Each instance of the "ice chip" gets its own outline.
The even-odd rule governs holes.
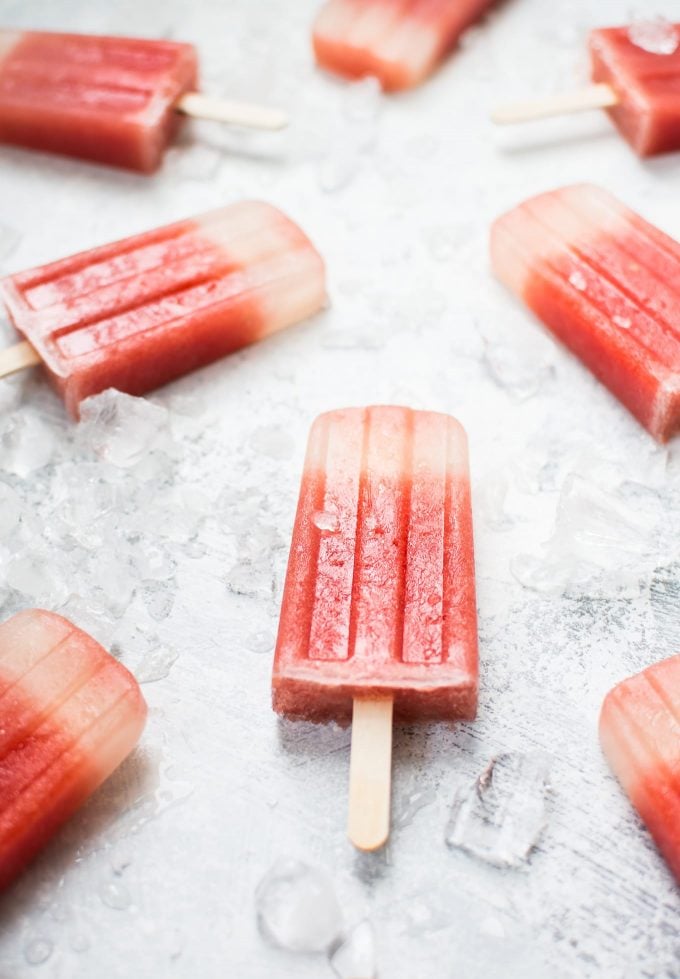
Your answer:
[[[141,462],[149,453],[163,448],[168,429],[168,415],[167,410],[143,398],[134,397],[109,388],[100,394],[90,398],[82,403],[80,417],[80,436],[94,451],[97,456],[119,468],[129,468]]]
[[[587,280],[581,271],[576,270],[569,275],[569,282],[576,290],[583,292],[587,289]]]
[[[315,511],[312,517],[312,521],[317,528],[323,532],[334,533],[338,531],[339,527],[339,520],[337,514],[329,511]]]
[[[680,45],[680,32],[675,25],[662,16],[638,18],[633,20],[628,29],[628,35],[631,42],[638,47],[652,54],[665,55],[671,55],[675,53]]]
[[[536,395],[553,373],[554,369],[547,356],[524,348],[522,344],[515,342],[511,344],[495,341],[485,341],[484,361],[490,376],[495,383],[506,391],[513,401],[522,402]]]
[[[302,862],[293,860],[281,860],[274,865],[261,881],[256,889],[255,900],[258,926],[263,936],[275,946],[292,951],[311,953],[327,951],[333,943],[337,941],[342,929],[342,913],[331,881],[323,872]]]
[[[436,799],[436,795],[434,791],[430,789],[417,790],[410,793],[404,798],[398,806],[393,821],[395,829],[403,828],[411,824],[417,813],[422,809],[432,804]]]
[[[340,979],[375,979],[376,973],[376,961],[375,940],[372,926],[368,920],[364,920],[353,928],[332,951],[329,957],[330,964],[336,976]]]
[[[495,866],[504,867],[519,867],[526,861],[537,842],[547,822],[546,797],[549,788],[547,762],[543,756],[516,752],[507,752],[496,756],[473,784],[460,786],[455,793],[445,837],[448,847],[460,849]]]
[[[0,467],[9,473],[24,478],[46,466],[51,460],[54,449],[54,435],[46,424],[37,415],[23,411],[9,416],[2,427],[0,438]]]

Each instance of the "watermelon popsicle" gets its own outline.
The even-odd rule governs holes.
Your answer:
[[[426,79],[455,45],[463,31],[485,13],[496,0],[363,0],[327,0],[317,16],[313,29],[313,44],[317,62],[322,67],[347,78],[377,77],[386,92],[412,88]]]
[[[146,706],[135,678],[88,635],[57,614],[39,610],[22,611],[0,626],[0,865],[0,890],[10,883],[60,827],[130,753],[139,739],[146,719]]]
[[[27,340],[0,355],[0,375],[40,362],[75,418],[80,401],[109,387],[139,395],[313,314],[325,303],[325,276],[323,261],[301,229],[274,207],[260,202],[242,202],[173,224],[0,280],[0,294],[17,329]]]
[[[353,719],[349,836],[360,849],[375,849],[385,841],[389,830],[389,798],[392,713],[406,720],[454,720],[475,718],[478,677],[474,563],[466,436],[459,423],[447,415],[398,407],[373,407],[333,411],[318,417],[311,431],[303,475],[283,599],[272,681],[274,709],[285,716],[318,721]]]
[[[600,717],[600,741],[607,760],[679,882],[680,878],[680,654],[654,665],[617,685],[605,698]]]
[[[198,92],[198,61],[196,51],[190,44],[162,40],[5,30],[0,31],[0,142],[71,156],[148,173],[156,170],[184,115],[193,115],[262,128],[279,128],[286,123],[285,115],[277,110],[208,98]]]
[[[622,135],[641,157],[680,150],[680,25],[657,21],[649,21],[622,27],[597,29],[591,32],[588,43],[593,84],[587,88],[567,94],[502,107],[493,114],[494,122],[511,123],[597,108],[605,108]]]
[[[680,245],[604,191],[592,185],[577,185],[542,194],[521,204],[495,221],[491,234],[491,259],[496,276],[526,303],[554,335],[582,360],[653,436],[664,443],[680,429]]]

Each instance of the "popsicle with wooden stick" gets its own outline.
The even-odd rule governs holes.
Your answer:
[[[287,124],[286,115],[280,110],[212,97],[198,91],[198,58],[194,47],[187,43],[133,38],[5,30],[0,32],[0,142],[87,159],[149,173],[156,170],[184,115],[262,129],[279,129]]]
[[[61,616],[40,609],[21,612],[0,626],[0,889],[8,885],[72,814],[114,770],[133,749],[145,724],[146,706],[135,678],[91,637]]]
[[[109,244],[0,280],[0,296],[24,341],[0,353],[0,377],[40,363],[75,418],[82,400],[111,387],[137,396],[311,315],[325,302],[325,270],[321,257],[302,230],[281,212],[267,203],[246,201]]]
[[[392,719],[419,721],[473,719],[476,713],[478,672],[473,546],[466,436],[458,422],[445,414],[381,406],[332,411],[318,417],[310,433],[284,593],[272,680],[274,710],[284,715],[314,721],[352,722],[349,804],[349,837],[360,850],[373,850],[385,843],[389,830]]]
[[[666,24],[666,42],[644,44],[631,26],[593,30],[589,37],[592,85],[574,92],[502,106],[493,112],[492,120],[501,124],[512,123],[598,108],[606,109],[620,132],[638,154],[644,157],[680,149],[680,24]]]

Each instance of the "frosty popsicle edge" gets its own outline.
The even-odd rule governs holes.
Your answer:
[[[326,302],[324,262],[303,231],[276,208],[261,202],[242,202],[109,244],[0,280],[0,294],[19,333],[27,342],[0,354],[0,376],[40,360],[74,418],[83,399],[111,387],[137,396],[315,313]]]
[[[317,15],[313,28],[312,39],[317,63],[327,70],[349,78],[376,77],[385,91],[398,91],[414,87],[426,79],[455,45],[463,31],[482,16],[496,0],[456,0],[455,4],[446,0],[411,0],[396,4],[388,0],[327,0]]]
[[[458,423],[447,415],[390,406],[337,410],[321,415],[311,428],[285,584],[272,679],[273,707],[280,714],[316,721],[354,722],[350,784],[350,839],[363,850],[382,846],[389,829],[389,764],[392,714],[405,720],[471,720],[476,713],[478,674],[474,566],[466,435]]]
[[[496,276],[541,319],[548,329],[596,375],[654,437],[663,442],[672,437],[680,427],[680,245],[599,187],[584,184],[558,189],[528,199],[497,219],[491,230],[491,263]]]
[[[158,168],[184,114],[265,129],[279,129],[287,123],[286,115],[278,110],[215,98],[198,92],[198,57],[193,45],[175,41],[60,33],[0,30],[0,142],[76,157],[149,173]]]
[[[140,737],[146,719],[146,705],[134,677],[87,634],[61,616],[38,608],[18,613],[0,626],[0,818],[0,890],[10,884],[61,826],[130,753]]]
[[[680,654],[649,667],[640,673],[621,682],[608,693],[601,710],[599,729],[602,748],[612,770],[643,820],[680,884]]]

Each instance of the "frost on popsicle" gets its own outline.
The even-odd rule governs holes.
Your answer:
[[[497,867],[518,867],[527,861],[547,822],[546,797],[549,789],[547,761],[541,756],[511,752],[496,756],[474,783],[459,787],[455,794],[445,835],[445,841],[450,848],[460,849]]]
[[[632,43],[643,50],[653,54],[664,55],[673,55],[680,45],[680,31],[677,26],[661,16],[646,18],[635,18],[628,27],[628,37]]]

